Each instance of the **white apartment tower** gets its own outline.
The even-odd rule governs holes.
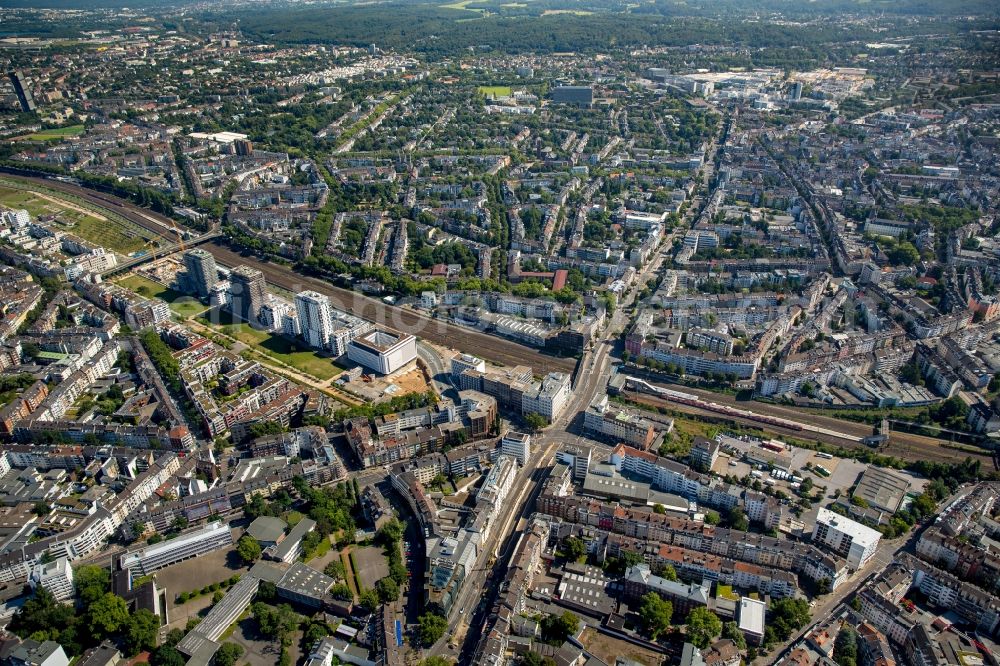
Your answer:
[[[73,571],[68,558],[61,557],[51,562],[36,564],[31,570],[29,582],[33,589],[40,586],[50,592],[57,601],[64,601],[74,598],[74,580]]]
[[[295,299],[299,328],[302,336],[310,346],[317,348],[327,348],[334,328],[333,323],[332,309],[328,297],[314,291],[303,291],[296,295]]]

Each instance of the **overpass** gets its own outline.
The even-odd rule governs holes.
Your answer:
[[[102,278],[108,278],[136,267],[174,253],[181,250],[185,250],[215,239],[221,236],[222,232],[216,229],[188,240],[176,241],[160,247],[155,250],[120,263],[116,266],[101,273]]]

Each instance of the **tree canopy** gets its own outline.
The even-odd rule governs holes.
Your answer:
[[[687,635],[689,642],[702,649],[707,648],[720,634],[723,628],[721,620],[710,610],[704,607],[697,607],[690,612],[687,619]]]
[[[444,634],[448,627],[448,622],[444,617],[435,613],[428,612],[420,616],[418,620],[419,626],[418,631],[421,643],[426,647],[430,647],[440,639]]]
[[[248,535],[244,535],[239,541],[237,545],[237,553],[246,564],[251,564],[260,558],[262,554],[262,550],[260,544],[252,537]]]
[[[654,592],[649,592],[642,597],[639,611],[639,615],[645,627],[646,632],[654,641],[670,629],[673,607],[671,602],[662,598]]]

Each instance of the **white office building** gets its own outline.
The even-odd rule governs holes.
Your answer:
[[[295,302],[299,327],[302,336],[310,346],[323,349],[328,348],[333,329],[332,309],[328,297],[315,291],[303,291],[296,295]]]
[[[531,438],[530,434],[513,431],[508,431],[503,437],[501,441],[501,454],[515,458],[521,466],[526,465],[531,453]]]
[[[813,541],[826,547],[845,559],[850,567],[856,570],[864,566],[874,554],[878,546],[881,535],[878,531],[824,508],[819,508],[812,537]]]
[[[46,564],[39,563],[32,568],[29,579],[30,586],[35,589],[39,586],[51,593],[57,601],[64,601],[74,598],[74,582],[73,571],[68,558],[62,557]]]
[[[501,455],[490,469],[476,496],[477,505],[489,502],[495,507],[501,506],[509,493],[517,474],[518,466],[513,458]]]
[[[382,330],[376,329],[352,339],[347,346],[347,354],[349,359],[381,374],[389,374],[405,366],[416,359],[417,353],[415,336],[408,334],[397,334]]]
[[[522,412],[525,416],[530,413],[536,413],[544,417],[550,422],[558,418],[568,403],[572,393],[571,378],[569,374],[557,372],[551,372],[542,381],[534,384],[522,394]]]
[[[467,370],[473,370],[479,372],[485,372],[486,368],[485,361],[475,356],[468,354],[460,354],[452,358],[451,363],[451,373],[453,377],[458,378]]]

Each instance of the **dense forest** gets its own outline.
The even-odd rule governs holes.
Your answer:
[[[809,22],[793,24],[749,18],[737,22],[732,19],[751,8],[747,3],[722,3],[734,7],[733,13],[723,14],[718,4],[701,13],[697,8],[709,5],[684,5],[683,14],[674,3],[655,3],[619,12],[607,4],[594,7],[574,2],[576,14],[567,9],[542,9],[549,4],[566,5],[564,0],[540,0],[527,5],[531,13],[520,7],[504,7],[496,0],[489,0],[460,9],[432,4],[394,3],[390,5],[277,7],[240,13],[241,29],[264,41],[337,43],[363,46],[374,42],[382,48],[413,50],[432,56],[450,56],[466,49],[495,50],[507,53],[589,51],[618,47],[661,46],[682,46],[700,44],[822,51],[824,45],[885,37],[885,25],[862,28],[857,23]],[[960,27],[953,23],[935,22],[934,31],[948,31],[993,25],[995,21],[970,22]],[[901,18],[893,31],[900,35],[929,29]],[[997,15],[997,6],[972,0],[980,6],[979,14]],[[893,5],[893,12],[898,15],[920,5],[912,2]],[[231,20],[231,14],[205,14],[209,23]],[[840,3],[832,2],[798,3],[796,8],[807,4],[814,9]],[[883,3],[853,4],[853,8],[870,7]]]
[[[954,0],[942,3],[929,0],[819,0],[803,3],[796,0],[695,0],[659,0],[637,5],[626,0],[537,0],[527,3],[487,0],[448,4],[437,0],[410,2],[397,0],[367,4],[318,3],[306,5],[282,2],[263,5],[225,2],[175,16],[182,2],[159,0],[10,0],[5,7],[87,8],[95,11],[74,15],[71,20],[54,21],[37,14],[14,15],[6,20],[0,35],[31,34],[62,38],[95,27],[96,20],[118,20],[101,8],[131,6],[155,13],[162,10],[164,25],[183,26],[185,31],[208,32],[233,25],[234,18],[246,34],[265,41],[297,43],[376,44],[383,48],[418,51],[432,57],[452,56],[469,48],[517,53],[603,50],[615,47],[713,45],[801,49],[819,57],[825,45],[885,37],[887,29],[898,36],[997,28],[1000,5],[990,0]],[[981,17],[960,23],[926,17]],[[858,20],[878,16],[869,25]]]
[[[778,13],[788,16],[814,16],[830,14],[877,15],[887,13],[906,15],[944,15],[959,16],[997,14],[996,4],[990,0],[950,0],[943,2],[932,0],[816,0],[809,2],[794,0],[662,0],[657,0],[638,6],[629,0],[535,0],[531,3],[510,3],[505,0],[477,0],[467,11],[485,10],[515,14],[540,14],[548,10],[615,12],[629,11],[676,16],[704,16],[725,17],[740,14],[758,15],[768,13]],[[102,9],[109,8],[174,9],[181,5],[195,4],[198,0],[8,0],[3,4],[7,8]],[[231,0],[213,4],[228,11],[250,3]],[[334,7],[350,10],[355,8],[348,4],[332,2],[324,8],[322,2],[311,5],[326,11]],[[279,11],[292,7],[302,6],[295,2],[277,1],[270,4]],[[423,2],[393,3],[393,13],[402,5],[417,7]],[[381,5],[373,3],[358,3],[376,9]],[[447,4],[431,0],[426,4],[431,6]],[[262,4],[252,3],[257,8]]]

